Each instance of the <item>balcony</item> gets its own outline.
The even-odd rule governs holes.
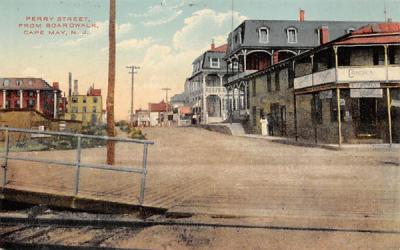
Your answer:
[[[217,95],[226,94],[227,92],[225,87],[206,87],[205,91],[207,95]]]
[[[239,73],[228,78],[228,83],[231,83],[247,76],[248,75],[249,75],[258,71],[259,70],[246,70],[246,71]]]
[[[400,66],[396,65],[396,66],[389,65],[391,66],[360,66],[352,67],[350,66],[334,68],[319,72],[295,78],[294,81],[294,89],[298,89],[330,83],[340,83],[363,82],[373,82],[400,81]]]

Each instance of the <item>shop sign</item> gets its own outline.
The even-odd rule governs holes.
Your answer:
[[[353,98],[381,98],[383,97],[383,93],[382,89],[351,89],[350,92],[350,97]]]
[[[350,88],[360,89],[371,88],[379,88],[377,89],[381,88],[380,83],[378,82],[356,82],[352,83],[349,83]]]

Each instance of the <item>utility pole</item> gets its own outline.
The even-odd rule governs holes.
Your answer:
[[[107,134],[110,138],[115,136],[114,111],[114,100],[115,78],[115,73],[116,51],[116,0],[110,0],[109,15],[109,49],[108,72],[108,82],[107,105]],[[114,165],[115,161],[115,142],[108,139],[107,144],[107,164]]]
[[[166,92],[166,97],[165,101],[167,105],[167,111],[169,111],[168,108],[168,91],[172,89],[168,88],[162,88],[162,90]]]
[[[134,70],[139,69],[140,69],[140,67],[132,65],[131,66],[127,66],[125,67],[129,69],[132,70],[128,73],[131,74],[131,97],[130,114],[130,122],[133,123],[134,105],[134,75],[138,73],[138,72]]]

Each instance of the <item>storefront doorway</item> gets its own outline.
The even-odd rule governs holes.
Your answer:
[[[358,137],[376,138],[377,134],[377,99],[375,98],[359,98],[359,110],[360,114],[359,118],[358,127],[357,132],[358,130]]]

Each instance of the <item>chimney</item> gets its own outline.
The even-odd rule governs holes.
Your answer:
[[[328,26],[322,26],[320,29],[320,45],[325,44],[329,42],[329,30]]]
[[[300,8],[299,20],[300,22],[304,22],[305,20],[305,10],[301,9]]]
[[[69,83],[68,96],[71,96],[72,88],[72,74],[73,73],[69,72]]]
[[[73,94],[74,96],[78,95],[78,80],[74,80],[74,89]]]
[[[59,83],[57,82],[53,82],[53,89],[55,90],[59,90]]]
[[[211,50],[214,50],[215,48],[215,44],[214,39],[212,39],[211,48]]]

